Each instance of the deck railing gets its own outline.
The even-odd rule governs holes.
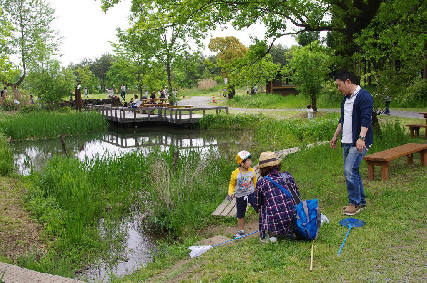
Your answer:
[[[114,107],[110,105],[88,105],[86,110],[94,110],[100,112],[109,121],[120,123],[133,123],[153,121],[154,122],[166,122],[175,124],[196,123],[209,112],[213,112],[217,114],[221,113],[223,110],[228,115],[228,107],[220,106],[208,108],[184,108],[162,107],[142,107],[138,108],[118,107]]]

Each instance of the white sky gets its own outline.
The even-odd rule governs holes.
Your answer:
[[[61,58],[59,58],[63,65],[66,66],[71,63],[77,64],[85,58],[92,59],[98,58],[103,54],[108,53],[113,54],[113,49],[109,41],[116,42],[116,29],[119,27],[123,29],[129,28],[128,18],[131,2],[131,0],[123,0],[105,13],[101,9],[101,5],[100,1],[90,0],[50,0],[51,7],[55,9],[55,14],[56,18],[52,25],[53,28],[58,31],[63,38],[60,50]],[[212,33],[212,37],[232,35],[237,37],[244,45],[248,46],[252,43],[248,35],[263,35],[263,28],[258,26],[250,29],[250,31],[236,31],[232,30],[222,31],[216,31]],[[285,38],[281,38],[278,42],[285,46],[290,46],[296,44],[295,40],[290,36]],[[206,46],[209,42],[210,36],[206,41]]]

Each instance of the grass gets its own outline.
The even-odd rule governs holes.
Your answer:
[[[328,145],[322,145],[292,154],[282,162],[283,168],[293,174],[301,191],[303,199],[318,198],[322,212],[329,217],[330,223],[323,226],[315,243],[314,256],[314,272],[309,272],[311,242],[282,240],[277,244],[263,244],[255,237],[212,249],[200,257],[190,260],[188,246],[194,245],[196,239],[190,237],[179,244],[164,248],[153,263],[133,274],[116,280],[116,282],[172,281],[229,282],[239,281],[248,282],[276,282],[280,279],[289,282],[341,282],[374,281],[402,281],[419,282],[424,281],[424,252],[427,247],[424,205],[426,201],[426,168],[419,165],[419,154],[413,165],[407,167],[405,158],[394,160],[390,168],[390,179],[384,182],[378,177],[372,181],[367,181],[367,166],[362,162],[361,171],[369,207],[356,217],[368,223],[363,227],[352,229],[340,257],[337,257],[337,253],[348,229],[339,225],[339,220],[346,218],[341,211],[341,207],[347,203],[347,195],[343,174],[342,150],[331,150]],[[390,126],[384,132],[384,138],[394,137],[390,142],[395,146],[405,142],[400,131]],[[377,147],[371,150],[376,152],[392,144],[382,145],[379,141]]]
[[[9,145],[8,145],[6,137],[1,133],[0,134],[0,175],[5,175],[12,172],[13,170],[13,152]]]
[[[0,117],[0,132],[4,133],[5,136],[9,137],[13,140],[34,139],[43,139],[55,137],[62,135],[77,135],[106,130],[108,125],[105,119],[100,113],[94,112],[71,112],[65,113],[40,111],[42,112],[18,113]]]

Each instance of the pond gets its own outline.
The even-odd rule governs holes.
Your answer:
[[[48,160],[56,154],[62,154],[74,155],[82,161],[114,155],[118,156],[136,150],[148,153],[154,147],[158,147],[162,150],[167,150],[172,146],[181,151],[189,151],[196,150],[201,152],[213,150],[219,150],[219,148],[229,148],[230,144],[237,144],[241,142],[241,133],[237,132],[211,131],[204,131],[192,129],[172,128],[163,128],[117,129],[111,129],[107,133],[73,137],[64,137],[62,142],[60,138],[40,141],[26,141],[14,142],[12,146],[14,150],[14,163],[20,175],[29,175],[34,170],[42,170]],[[152,261],[156,248],[156,242],[159,236],[152,233],[144,227],[141,214],[136,214],[114,224],[120,232],[123,239],[123,247],[113,248],[104,258],[90,266],[78,275],[82,280],[107,282],[112,275],[121,276],[130,273]],[[117,229],[110,229],[102,219],[99,223],[99,231],[105,238],[119,236],[107,234],[116,233]],[[116,249],[118,254],[115,254]]]

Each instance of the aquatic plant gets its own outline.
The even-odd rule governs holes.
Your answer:
[[[12,150],[9,145],[6,138],[3,134],[0,133],[0,175],[5,175],[13,171],[13,154]]]
[[[13,140],[32,139],[40,139],[56,137],[60,135],[72,135],[85,134],[93,132],[106,130],[108,126],[107,122],[101,114],[96,112],[71,112],[67,113],[49,112],[32,112],[30,113],[19,113],[14,115],[10,115],[8,119],[0,119],[0,131]]]

